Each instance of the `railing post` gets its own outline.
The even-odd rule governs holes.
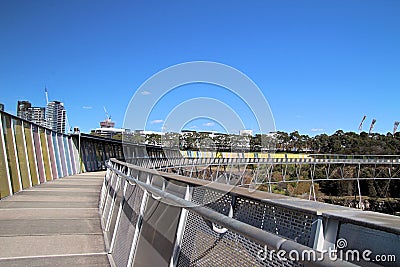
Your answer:
[[[179,260],[180,249],[182,241],[188,213],[188,210],[181,208],[181,212],[178,224],[178,226],[176,234],[176,239],[174,247],[173,254],[172,254],[169,266],[173,267],[177,266],[178,258]],[[186,191],[184,199],[188,201],[191,201],[192,196],[193,192],[193,188],[191,186],[187,185],[186,186]]]
[[[112,237],[109,250],[109,253],[112,253],[116,240],[116,235],[118,231],[119,226],[122,212],[125,198],[126,194],[126,190],[129,183],[126,181],[125,181],[122,195],[122,199],[119,205],[119,207],[116,222],[114,231]],[[127,174],[129,177],[131,173],[131,169],[128,168]]]
[[[131,247],[131,252],[130,250],[129,257],[127,267],[129,267],[133,265],[133,261],[136,250],[137,245],[139,238],[139,234],[142,226],[143,218],[146,209],[148,197],[149,197],[149,193],[145,189],[144,191],[140,208],[140,210],[137,223],[136,226],[134,235]],[[146,180],[146,184],[151,184],[151,174],[147,174]],[[139,178],[140,173],[139,171],[137,179],[138,178]]]
[[[323,247],[324,250],[328,250],[330,248],[335,248],[337,235],[338,234],[339,226],[339,221],[335,220],[336,219],[325,218],[325,221]]]
[[[324,232],[323,219],[321,215],[322,214],[317,214],[317,219],[313,222],[311,232],[313,236],[311,236],[310,240],[310,244],[311,242],[313,243],[308,245],[311,245],[309,246],[316,250],[322,252],[322,251],[324,248]]]

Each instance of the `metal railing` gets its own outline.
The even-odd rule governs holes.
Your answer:
[[[392,216],[359,211],[347,208],[296,199],[258,191],[251,192],[247,189],[196,179],[145,168],[111,159],[107,164],[108,170],[103,185],[100,203],[102,222],[110,254],[116,266],[133,266],[143,264],[151,266],[228,266],[295,266],[302,265],[325,266],[351,266],[352,263],[340,260],[332,261],[324,251],[335,246],[337,239],[344,235],[348,229],[352,229],[357,236],[363,235],[369,238],[364,232],[379,234],[397,242],[400,234],[399,221]],[[310,253],[317,258],[300,258],[294,260],[278,258],[277,251],[299,255]],[[375,246],[371,243],[372,249],[379,253],[383,248]]]
[[[175,173],[190,177],[206,180],[216,181],[248,187],[256,187],[261,185],[265,185],[271,193],[274,185],[285,183],[294,183],[305,182],[309,184],[309,200],[316,200],[316,194],[315,183],[323,181],[335,182],[336,181],[352,181],[357,182],[358,196],[358,207],[363,207],[360,181],[367,180],[381,180],[394,181],[398,182],[400,179],[400,161],[398,156],[363,156],[329,155],[313,155],[313,157],[305,158],[277,158],[273,157],[267,158],[189,158],[183,157],[165,158],[138,158],[130,159],[129,162],[142,167],[156,169],[161,171]],[[279,175],[275,175],[278,170]]]

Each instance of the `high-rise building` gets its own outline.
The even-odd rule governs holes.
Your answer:
[[[29,110],[32,123],[33,122],[37,124],[42,126],[46,126],[45,113],[45,108],[43,107],[30,107]]]
[[[17,116],[23,119],[34,122],[35,123],[42,126],[46,126],[45,113],[45,108],[43,107],[32,107],[31,103],[28,101],[18,101],[17,108]]]
[[[46,113],[46,126],[51,129],[55,131],[63,133],[65,132],[66,118],[66,111],[62,102],[56,101],[52,101],[47,104]]]
[[[18,101],[17,106],[17,116],[23,119],[27,120],[31,120],[31,118],[29,108],[31,108],[31,103],[28,101]]]

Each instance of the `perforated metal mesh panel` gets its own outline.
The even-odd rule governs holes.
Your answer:
[[[129,256],[131,249],[135,231],[139,217],[140,212],[140,208],[144,192],[140,187],[128,184],[125,194],[125,198],[123,200],[121,217],[119,223],[116,234],[116,238],[117,242],[115,244],[112,255],[116,266],[127,266]]]
[[[178,267],[191,266],[263,266],[257,260],[256,254],[252,255],[251,251],[258,252],[262,247],[250,242],[242,243],[245,238],[229,231],[221,235],[211,230],[209,224],[204,221],[203,218],[191,212],[188,213],[187,221],[178,262]]]
[[[203,187],[195,187],[193,191],[192,201],[197,204],[203,205],[203,204],[208,207],[225,215],[228,215],[230,207],[232,201],[232,197],[228,194],[212,190],[207,189]]]
[[[117,218],[121,201],[122,201],[123,195],[123,191],[126,181],[121,179],[118,182],[119,184],[117,188],[118,188],[115,200],[113,204],[113,208],[109,210],[112,212],[112,213],[109,224],[110,224],[109,228],[107,232],[108,241],[111,242],[114,231],[116,226]]]
[[[109,213],[110,212],[113,200],[113,196],[114,196],[117,183],[119,178],[117,177],[119,176],[114,175],[110,180],[109,187],[108,189],[104,207],[102,217],[102,221],[104,225],[106,225]]]
[[[299,266],[299,264],[290,260],[284,261],[280,261],[275,253],[265,249],[263,245],[254,242],[241,235],[230,231],[220,234],[212,230],[211,222],[207,221],[195,213],[189,212],[188,214],[180,251],[178,262],[178,267],[193,266]],[[192,201],[199,204],[205,203],[206,206],[228,216],[230,207],[233,204],[234,214],[234,218],[265,230],[266,220],[271,220],[267,211],[269,207],[264,203],[239,197],[233,198],[231,195],[199,187],[193,189]]]
[[[101,189],[101,193],[99,203],[99,210],[100,210],[102,214],[104,209],[105,203],[105,202],[107,195],[109,184],[111,178],[111,174],[109,174],[107,173],[103,182],[102,188]]]
[[[239,196],[236,199],[236,203],[234,211],[234,218],[238,220],[262,229],[269,232],[291,239],[303,245],[312,246],[313,241],[312,236],[312,225],[317,219],[316,215],[308,213],[289,209],[279,206],[257,201]]]

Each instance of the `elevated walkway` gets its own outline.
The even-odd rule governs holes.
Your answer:
[[[105,248],[98,210],[99,195],[105,172],[95,172],[69,176],[36,186],[4,199],[0,201],[0,266],[110,266]]]

